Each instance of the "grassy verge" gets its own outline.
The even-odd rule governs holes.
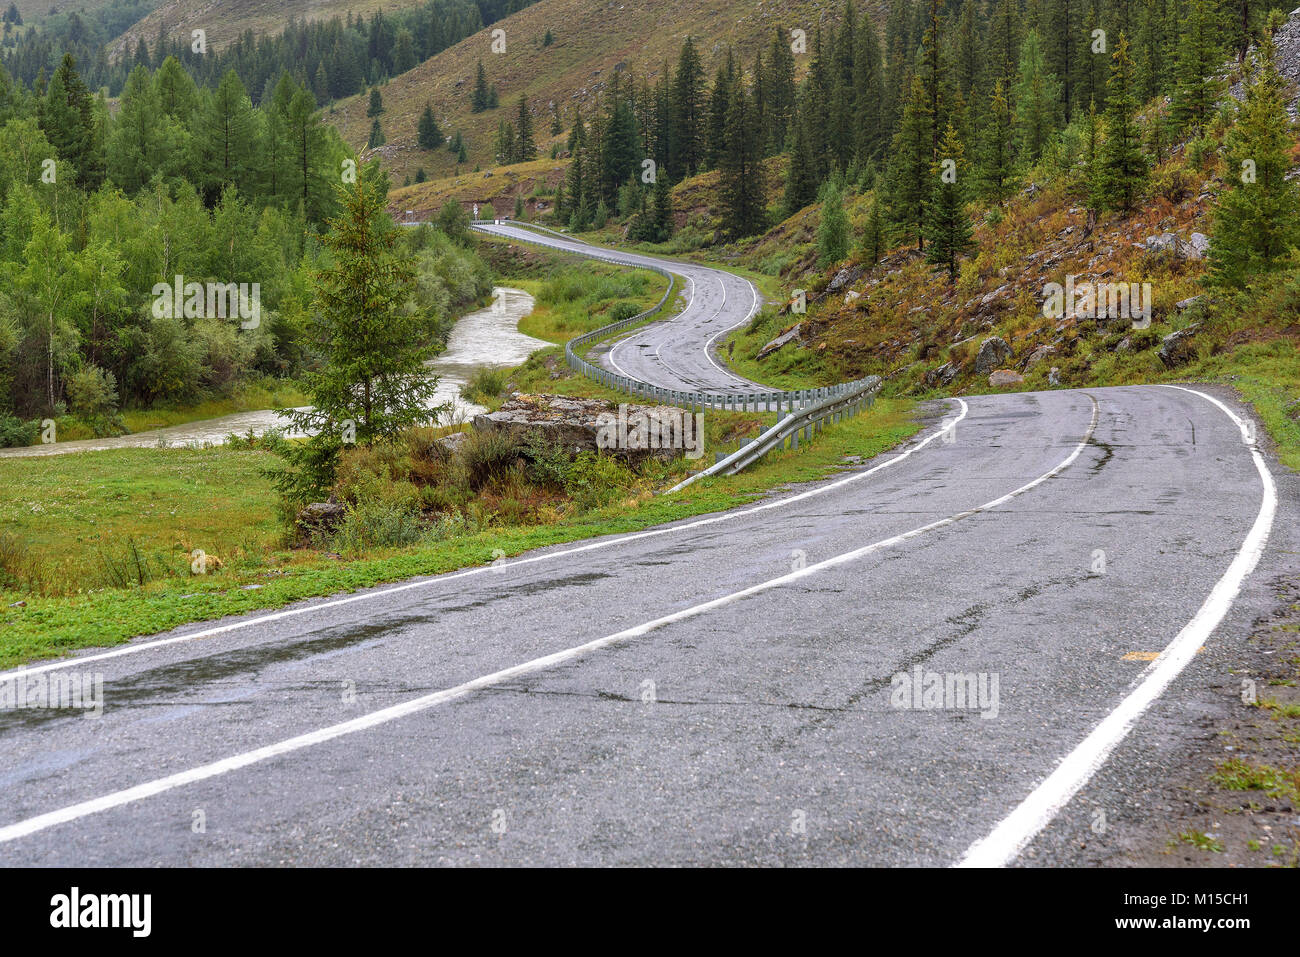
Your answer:
[[[420,546],[376,550],[351,562],[317,551],[284,549],[275,495],[260,470],[271,463],[270,453],[221,447],[203,450],[113,450],[88,456],[0,460],[0,668],[85,647],[111,645],[188,623],[490,562],[496,548],[510,557],[534,548],[638,529],[749,503],[777,486],[825,477],[841,468],[844,455],[870,456],[891,447],[917,431],[904,403],[885,400],[866,415],[828,428],[818,441],[795,452],[780,452],[738,476],[708,479],[675,496],[642,496],[553,524],[522,527],[505,525]],[[520,374],[522,388],[544,380],[550,391],[592,395],[603,390],[579,376],[550,381],[543,357],[535,357],[533,369]],[[221,565],[203,576],[190,573],[194,548],[218,558]],[[710,413],[705,421],[720,439],[735,424]],[[763,423],[755,416],[749,434]],[[132,584],[113,583],[124,574]]]

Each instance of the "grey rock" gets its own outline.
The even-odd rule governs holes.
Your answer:
[[[309,503],[300,512],[296,520],[299,542],[305,543],[320,535],[326,535],[333,531],[342,521],[346,514],[346,508],[343,504],[335,502]]]
[[[827,294],[835,293],[860,278],[864,271],[861,267],[845,267],[838,272],[826,289]]]
[[[801,323],[796,323],[793,327],[772,340],[762,347],[755,358],[761,360],[789,343],[799,341],[801,337]]]
[[[1048,345],[1044,345],[1035,349],[1030,355],[1026,361],[1026,368],[1031,368],[1054,355],[1057,351],[1054,346]]]
[[[975,373],[981,375],[987,374],[1005,363],[1012,356],[1012,351],[1005,341],[998,336],[986,338],[981,345],[975,361]]]
[[[694,420],[686,409],[668,405],[615,404],[604,400],[540,394],[519,394],[512,397],[495,412],[476,415],[472,423],[476,431],[501,431],[512,435],[522,443],[531,435],[540,435],[545,442],[563,449],[570,455],[599,451],[631,463],[653,458],[669,460],[683,453],[683,448],[650,448],[649,432],[680,437],[688,424],[693,430]],[[603,441],[623,434],[617,424],[620,413],[626,416],[628,443]]]
[[[1059,376],[1060,369],[1054,366],[1049,371],[1049,385],[1054,386],[1059,386],[1061,383]]]
[[[1167,368],[1172,368],[1190,361],[1196,354],[1191,342],[1199,327],[1199,323],[1194,323],[1185,328],[1164,337],[1157,355]]]
[[[991,387],[1001,387],[1014,386],[1023,384],[1025,380],[1023,376],[1011,370],[998,370],[989,375],[988,382]]]
[[[960,371],[960,367],[951,362],[947,362],[942,365],[925,373],[926,384],[931,387],[938,385],[948,385],[952,383]]]

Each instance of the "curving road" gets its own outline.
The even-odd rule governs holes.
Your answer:
[[[537,551],[503,563],[203,625],[23,670],[25,679],[102,673],[106,708],[96,720],[56,709],[0,712],[0,865],[63,864],[809,864],[976,865],[1074,862],[1095,808],[1120,808],[1139,785],[1170,768],[1222,685],[1237,693],[1224,656],[1273,601],[1265,583],[1298,547],[1295,485],[1288,473],[1280,490],[1232,404],[1202,390],[1135,387],[986,396],[934,405],[926,429],[904,449],[752,506],[630,534]],[[928,689],[931,675],[976,675],[977,702],[899,697],[914,675]],[[1090,835],[1094,846],[1123,837],[1118,813],[1107,836]]]
[[[647,325],[616,341],[610,349],[594,349],[587,358],[607,369],[667,389],[686,391],[765,391],[769,388],[733,374],[717,354],[718,343],[732,330],[745,324],[761,308],[762,300],[755,286],[748,280],[734,274],[693,263],[606,249],[577,240],[503,223],[476,225],[478,231],[508,239],[521,240],[624,265],[664,268],[685,280],[686,307],[671,319]]]

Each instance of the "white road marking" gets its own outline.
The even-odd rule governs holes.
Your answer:
[[[953,419],[943,423],[925,439],[878,465],[827,484],[787,497],[775,499],[753,507],[726,512],[693,521],[595,541],[576,547],[538,554],[499,565],[480,566],[310,605],[305,605],[176,636],[128,645],[109,651],[74,657],[0,673],[0,681],[86,664],[231,632],[245,628],[467,577],[597,550],[647,538],[687,531],[789,505],[864,479],[909,457],[955,427],[968,414],[968,406],[963,400],[957,399],[961,412]]]
[[[1084,438],[1061,463],[1026,484],[987,503],[746,588],[603,637],[476,678],[468,682],[315,731],[21,821],[0,828],[1,844],[65,823],[131,803],[359,731],[366,730],[465,697],[471,693],[550,668],[681,621],[693,618],[759,593],[787,585],[830,568],[834,568],[994,508],[1034,488],[1063,471],[1079,457],[1090,439],[1098,421],[1098,404],[1089,396],[1093,406],[1091,420]]]
[[[1095,774],[1138,720],[1188,664],[1229,611],[1244,582],[1261,557],[1271,529],[1277,502],[1275,484],[1245,422],[1220,400],[1199,391],[1176,386],[1164,386],[1197,395],[1219,407],[1240,429],[1261,479],[1264,494],[1258,515],[1236,556],[1191,621],[1176,636],[1139,677],[1137,686],[989,835],[971,846],[956,867],[999,867],[1009,864]]]

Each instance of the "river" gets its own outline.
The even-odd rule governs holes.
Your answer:
[[[484,409],[460,398],[460,388],[474,369],[481,366],[513,367],[522,363],[533,352],[551,344],[518,332],[517,322],[532,311],[534,298],[523,290],[497,286],[492,305],[463,316],[452,328],[445,351],[427,364],[439,380],[433,405],[452,404],[452,414],[442,417],[441,423],[464,421]],[[251,431],[258,435],[275,428],[285,428],[286,422],[271,409],[237,413],[123,436],[52,443],[26,447],[0,449],[0,457],[24,457],[133,447],[196,446],[223,444],[232,433],[243,436]]]

